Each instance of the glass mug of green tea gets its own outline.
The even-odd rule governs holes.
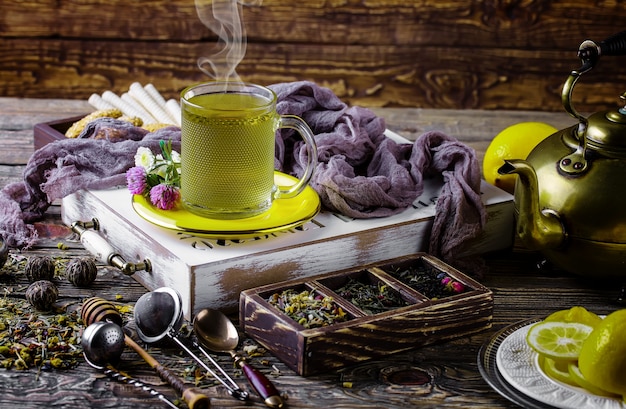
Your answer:
[[[308,185],[317,162],[317,151],[312,131],[300,117],[289,115],[279,115],[276,110],[277,96],[273,91],[260,85],[238,82],[221,82],[217,81],[190,86],[181,92],[182,113],[181,136],[181,195],[183,206],[190,212],[204,217],[216,219],[237,219],[251,217],[269,210],[273,200],[294,198]],[[302,137],[307,147],[307,162],[303,175],[296,184],[287,187],[276,186],[274,182],[275,140],[276,131],[281,128],[295,129]]]

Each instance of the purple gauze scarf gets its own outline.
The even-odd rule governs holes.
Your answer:
[[[301,116],[313,130],[318,150],[318,164],[310,185],[319,193],[324,208],[356,218],[383,217],[402,212],[422,193],[424,176],[443,175],[444,185],[436,204],[436,214],[431,233],[429,252],[452,264],[465,243],[480,234],[486,221],[486,211],[479,194],[480,172],[474,151],[465,145],[439,132],[429,132],[422,135],[412,144],[398,144],[384,136],[385,126],[383,119],[375,116],[372,111],[359,107],[349,107],[328,89],[306,81],[271,85],[278,96],[277,112]],[[37,241],[37,234],[32,224],[44,214],[51,202],[81,189],[105,189],[125,183],[125,171],[134,165],[134,156],[139,146],[146,146],[159,153],[159,140],[173,140],[173,149],[180,150],[180,129],[171,127],[150,133],[136,129],[134,139],[115,142],[106,140],[80,139],[60,140],[44,146],[32,155],[24,172],[24,180],[5,186],[0,192],[0,233],[11,247],[30,247]],[[291,130],[279,132],[276,143],[276,169],[301,177],[307,148]]]

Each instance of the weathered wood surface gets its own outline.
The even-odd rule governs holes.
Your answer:
[[[534,268],[539,254],[517,247],[513,250],[487,256],[489,270],[479,281],[494,292],[493,328],[471,336],[428,346],[309,378],[300,377],[271,355],[251,359],[252,363],[268,374],[271,368],[262,364],[264,359],[281,370],[281,375],[273,380],[279,390],[288,396],[287,407],[298,408],[340,407],[347,408],[399,408],[410,407],[439,408],[451,407],[476,408],[512,408],[517,407],[492,390],[479,374],[476,361],[479,348],[495,331],[518,320],[545,315],[557,309],[580,304],[598,313],[607,313],[619,307],[614,304],[616,287],[610,283],[588,283],[557,270],[541,272]],[[157,407],[157,401],[129,386],[111,381],[84,363],[72,370],[51,372],[0,370],[0,408],[131,408],[136,409]],[[553,114],[509,112],[381,109],[378,113],[387,119],[389,127],[413,138],[426,129],[438,129],[461,138],[481,152],[496,131],[516,121],[541,118],[558,126],[572,122],[566,115]],[[0,142],[12,149],[0,149],[0,187],[19,178],[27,157],[32,153],[32,126],[37,122],[73,116],[84,112],[86,105],[80,101],[40,100],[0,98]],[[66,283],[59,283],[63,303],[76,306],[85,297],[97,295],[113,301],[119,294],[121,302],[132,304],[146,291],[132,279],[104,266],[100,266],[98,279],[93,288],[79,290]],[[38,227],[46,236],[32,250],[21,252],[24,256],[46,254],[69,257],[87,254],[65,227],[59,225],[59,209],[54,205]],[[172,389],[157,378],[152,370],[128,350],[124,355],[121,369],[151,384],[171,399],[175,398]],[[213,408],[265,407],[256,396],[250,405],[244,405],[229,396],[222,386],[213,386],[205,389]],[[174,348],[150,348],[151,352],[166,366],[191,362]],[[0,275],[0,289],[13,289],[13,296],[23,296],[26,280],[22,275],[14,280]],[[233,374],[231,357],[219,356],[220,362]],[[56,246],[59,241],[69,246],[69,250],[61,250]],[[243,388],[249,389],[243,377],[236,378]]]
[[[470,109],[561,110],[560,89],[570,71],[580,65],[576,55],[579,44],[588,37],[598,41],[625,29],[626,11],[620,1],[552,0],[504,1],[454,0],[436,2],[418,1],[377,0],[368,2],[337,0],[294,3],[288,0],[266,0],[257,6],[244,6],[243,17],[248,41],[246,54],[237,70],[242,79],[263,84],[286,81],[311,80],[330,87],[342,98],[354,104],[370,106]],[[122,94],[132,82],[153,83],[168,97],[175,97],[184,86],[209,78],[197,68],[197,58],[211,56],[216,44],[216,35],[202,24],[192,0],[156,1],[58,1],[4,0],[0,17],[0,96],[85,99],[92,93],[109,89]],[[614,106],[626,80],[623,57],[605,57],[597,68],[585,77],[576,101],[581,110],[593,111]]]

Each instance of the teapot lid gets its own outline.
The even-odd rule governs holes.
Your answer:
[[[585,136],[589,147],[609,155],[614,154],[622,155],[626,154],[626,105],[617,110],[594,113],[587,118],[587,127]],[[626,103],[626,92],[620,96],[623,103]]]
[[[625,92],[619,97],[621,101],[621,103],[625,105],[619,109],[615,112],[608,112],[607,115],[607,119],[614,122],[622,123],[626,123],[626,92]]]

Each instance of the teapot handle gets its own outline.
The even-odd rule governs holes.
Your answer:
[[[586,118],[579,114],[574,108],[571,102],[571,98],[574,87],[581,75],[591,70],[596,64],[602,55],[616,56],[619,55],[626,55],[626,31],[622,31],[597,44],[591,40],[586,40],[581,43],[577,54],[582,62],[582,66],[578,69],[571,72],[562,90],[562,102],[567,112],[582,123],[586,123]],[[579,129],[579,135],[584,134],[584,129]],[[586,128],[586,124],[583,128]]]
[[[626,55],[626,31],[622,31],[597,44],[591,40],[586,40],[579,45],[578,56],[582,62],[582,66],[577,70],[572,70],[563,87],[561,96],[563,105],[566,111],[572,116],[577,119],[579,123],[576,132],[576,136],[579,142],[579,145],[575,152],[565,158],[565,162],[561,161],[561,169],[566,172],[571,174],[583,172],[587,168],[586,155],[586,134],[588,123],[587,118],[582,115],[576,110],[572,104],[572,95],[575,85],[581,76],[591,70],[596,64],[602,55],[616,56],[619,55]],[[564,166],[563,162],[569,164]]]

